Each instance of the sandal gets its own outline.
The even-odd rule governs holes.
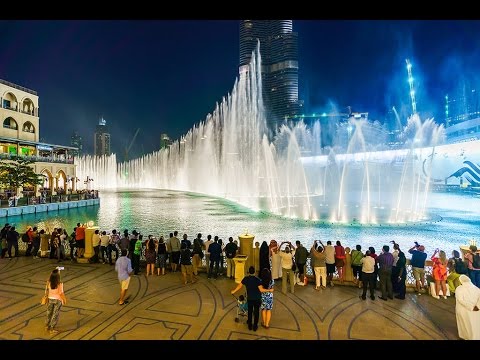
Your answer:
[[[126,300],[125,299],[123,303],[119,303],[119,305],[123,305],[128,304],[128,301]]]

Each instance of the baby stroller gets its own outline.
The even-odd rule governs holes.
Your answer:
[[[239,322],[240,321],[240,317],[242,317],[246,318],[248,315],[248,306],[247,301],[244,295],[240,295],[238,298],[233,295],[234,297],[237,301],[237,310],[235,320],[235,322]]]

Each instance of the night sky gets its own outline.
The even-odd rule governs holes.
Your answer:
[[[140,127],[140,133],[130,152],[130,158],[158,149],[160,133],[166,132],[174,139],[185,133],[214,109],[216,103],[231,91],[238,72],[238,20],[67,20],[1,20],[0,25],[2,48],[0,59],[0,78],[38,91],[40,105],[40,135],[44,142],[69,145],[71,133],[75,130],[84,137],[84,150],[93,153],[93,133],[100,116],[104,117],[112,135],[112,151],[120,153],[130,141],[136,129]],[[411,111],[405,59],[411,60],[417,96],[417,109],[423,117],[433,117],[443,123],[444,96],[455,89],[463,78],[478,84],[480,61],[480,22],[462,20],[436,21],[299,20],[294,20],[294,29],[299,35],[300,96],[308,112],[321,112],[336,109],[343,112],[348,105],[355,111],[369,112],[371,118],[383,122],[388,110],[394,105],[404,119]]]

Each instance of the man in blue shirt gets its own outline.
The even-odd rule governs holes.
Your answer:
[[[122,248],[121,253],[121,257],[116,261],[115,266],[115,270],[117,271],[119,280],[121,285],[121,290],[119,302],[119,305],[123,305],[128,303],[128,301],[124,299],[129,285],[130,280],[130,276],[133,271],[131,261],[131,259],[127,257],[127,249]]]
[[[255,269],[252,265],[249,268],[249,275],[244,277],[241,283],[233,290],[231,292],[232,295],[239,290],[245,285],[247,292],[248,314],[247,325],[248,323],[248,329],[255,331],[258,329],[258,324],[261,301],[261,291],[260,289],[262,284],[261,279],[255,276]],[[252,312],[253,314],[253,325],[252,322]],[[269,291],[274,289],[268,289],[267,291]]]
[[[409,249],[409,253],[412,254],[411,260],[410,260],[413,271],[413,274],[416,281],[416,290],[418,295],[421,295],[421,288],[424,287],[425,279],[425,263],[427,255],[424,251],[425,249],[423,245],[419,245],[416,243],[413,247]]]

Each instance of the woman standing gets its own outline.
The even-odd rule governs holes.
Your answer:
[[[203,242],[201,238],[203,234],[199,233],[198,233],[196,238],[194,239],[193,243],[192,258],[193,272],[196,277],[198,274],[198,270],[201,265],[201,262],[204,256],[203,249],[202,251],[203,246]]]
[[[269,269],[270,271],[270,255],[269,247],[266,241],[263,241],[260,247],[259,254],[259,273],[265,268]]]
[[[397,282],[398,295],[395,296],[395,298],[403,300],[405,299],[406,289],[406,273],[407,275],[406,268],[406,259],[405,254],[401,251],[399,251],[398,255],[398,259],[396,265],[398,272],[398,278],[394,280]]]
[[[63,283],[61,282],[60,273],[58,269],[54,269],[50,275],[49,279],[46,286],[48,294],[47,315],[46,321],[45,323],[46,329],[52,335],[58,334],[58,330],[54,329],[57,324],[61,307],[67,303],[66,298],[64,292]]]
[[[343,285],[344,279],[344,268],[346,255],[345,254],[345,250],[340,241],[336,241],[335,250],[335,264],[339,278],[341,284],[342,283]]]
[[[157,273],[158,277],[160,274],[160,270],[162,271],[162,275],[165,275],[166,260],[167,254],[167,249],[163,236],[160,236],[160,237],[157,250]]]
[[[439,299],[440,288],[441,286],[443,298],[447,300],[447,289],[446,285],[447,275],[447,265],[448,261],[445,253],[443,250],[441,251],[437,248],[431,258],[433,262],[433,268],[432,273],[435,284],[435,293],[434,298]],[[436,257],[437,253],[439,253],[439,257]]]
[[[154,275],[154,271],[155,265],[156,255],[155,242],[152,235],[148,235],[148,240],[146,246],[145,254],[146,264],[146,276],[153,275]]]
[[[269,328],[269,324],[271,319],[271,315],[273,304],[273,292],[261,292],[261,304],[262,322],[262,326],[267,329]],[[264,268],[261,272],[261,282],[263,289],[273,289],[274,284],[274,280],[272,278],[271,272],[268,268]]]
[[[282,277],[281,261],[279,253],[278,245],[275,239],[270,241],[269,249],[270,253],[271,271],[273,280],[277,280],[277,279]]]

